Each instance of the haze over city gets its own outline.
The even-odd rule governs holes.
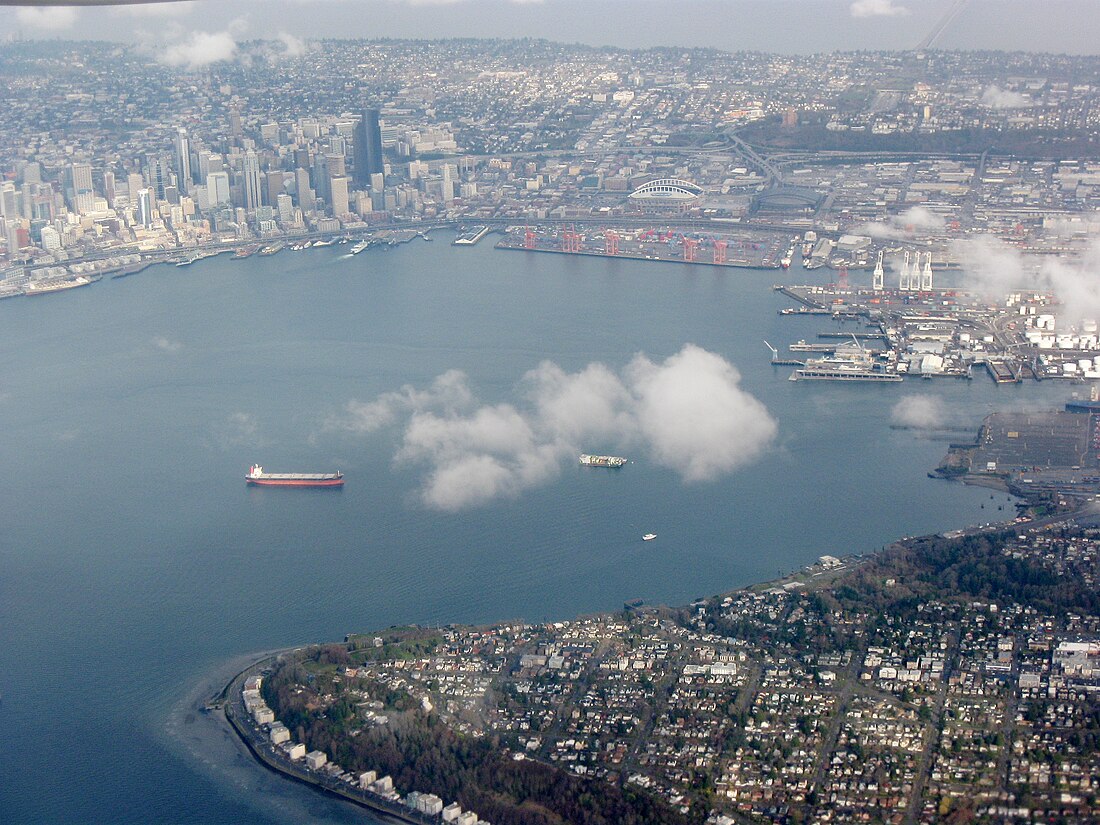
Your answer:
[[[299,38],[363,37],[368,38],[536,37],[565,42],[633,48],[676,46],[792,53],[870,49],[901,50],[915,47],[955,6],[959,7],[935,43],[937,48],[1022,50],[1093,54],[1100,48],[1095,33],[1100,22],[1100,10],[1092,0],[968,0],[765,0],[413,0],[236,0],[230,4],[204,0],[109,7],[18,7],[8,36],[110,39],[151,46],[184,44],[228,58],[233,41],[289,35]]]

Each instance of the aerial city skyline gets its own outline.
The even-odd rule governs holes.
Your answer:
[[[6,423],[0,442],[0,709],[11,746],[1,758],[0,817],[13,822],[405,822],[411,825],[795,825],[812,822],[1095,822],[1100,815],[1100,517],[1100,75],[1091,4],[972,0],[640,1],[249,0],[231,5],[198,1],[117,6],[14,5],[0,48],[0,408]]]

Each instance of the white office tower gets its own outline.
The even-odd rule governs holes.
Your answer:
[[[207,195],[211,208],[215,208],[219,206],[226,206],[230,204],[230,192],[229,177],[227,172],[221,171],[212,173],[207,176]]]
[[[331,178],[329,182],[330,188],[330,198],[332,211],[334,216],[339,217],[346,214],[350,211],[349,200],[349,187],[350,179],[346,176],[337,176]]]
[[[910,287],[910,273],[909,252],[905,251],[899,279],[899,291],[909,291]]]
[[[73,191],[73,208],[79,214],[84,214],[94,211],[94,201],[95,197],[92,185],[92,166],[87,163],[73,163],[70,169]]]
[[[280,193],[277,197],[277,205],[279,220],[284,224],[290,224],[294,218],[294,208],[293,201],[290,195],[286,193]]]
[[[14,183],[9,182],[0,183],[0,216],[7,220],[15,220],[18,216],[17,202],[18,194]]]
[[[450,164],[444,164],[442,168],[442,185],[441,190],[443,203],[449,203],[454,200],[454,179],[456,171],[455,167]]]
[[[929,252],[926,258],[922,275],[922,289],[925,291],[931,291],[933,288],[933,274],[931,265],[932,257],[932,253]]]
[[[881,250],[878,255],[877,262],[873,273],[872,288],[875,291],[882,291],[884,287],[883,252]]]
[[[51,253],[60,250],[62,246],[61,237],[57,230],[50,226],[46,226],[41,229],[41,245],[44,250]]]
[[[148,228],[152,226],[153,220],[153,195],[151,189],[145,188],[138,191],[137,210],[137,215],[138,221],[143,227]]]

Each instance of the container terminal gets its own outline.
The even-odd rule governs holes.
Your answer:
[[[496,245],[497,249],[555,253],[745,268],[780,268],[790,263],[789,255],[795,242],[788,233],[733,228],[718,230],[712,227],[698,231],[683,228],[644,226],[588,226],[525,227],[509,227],[504,236]]]
[[[1070,400],[1063,409],[1040,412],[994,412],[984,419],[973,442],[952,444],[934,475],[1003,488],[1016,495],[1030,499],[1052,496],[1086,499],[1100,495],[1100,401],[1094,387],[1090,400]]]

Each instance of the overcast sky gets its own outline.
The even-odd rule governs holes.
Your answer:
[[[146,45],[179,43],[199,35],[231,35],[237,40],[261,37],[367,37],[435,38],[458,37],[541,37],[558,41],[629,47],[698,46],[778,52],[805,52],[860,49],[905,49],[914,47],[951,8],[955,0],[193,0],[187,2],[113,8],[18,8],[13,25],[4,27],[25,37],[44,38],[58,37],[144,41]],[[1026,50],[1095,54],[1100,52],[1100,0],[969,0],[936,42],[942,48]]]

